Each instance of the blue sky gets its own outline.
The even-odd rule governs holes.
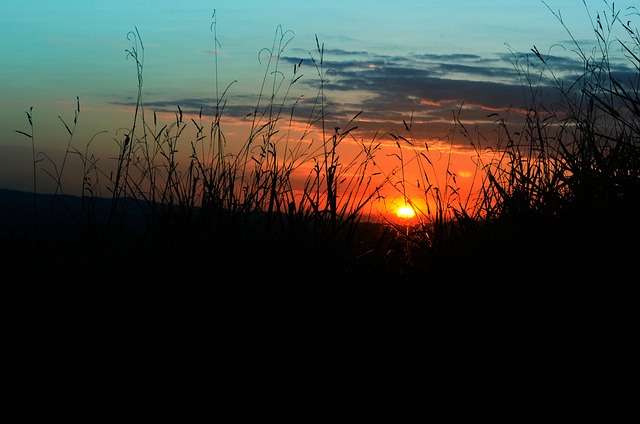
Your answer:
[[[107,151],[121,128],[131,124],[130,109],[138,91],[134,62],[125,53],[134,44],[128,34],[137,28],[145,46],[144,97],[147,109],[174,113],[178,104],[186,112],[209,111],[215,100],[214,68],[217,59],[219,88],[230,85],[227,115],[240,118],[252,110],[264,75],[264,61],[259,61],[261,49],[272,45],[278,27],[285,31],[288,43],[281,59],[287,71],[302,59],[304,76],[295,90],[312,94],[317,88],[317,74],[309,57],[317,57],[315,37],[324,45],[324,66],[331,69],[326,87],[336,121],[344,120],[362,110],[362,128],[387,130],[413,115],[436,136],[449,126],[452,109],[464,102],[469,105],[468,122],[486,120],[487,112],[521,106],[522,92],[513,63],[514,51],[529,55],[534,44],[542,53],[565,54],[569,58],[576,56],[553,45],[558,43],[572,48],[568,35],[551,11],[559,11],[574,36],[583,46],[592,46],[594,38],[589,16],[608,9],[606,1],[552,0],[435,1],[421,0],[372,1],[326,0],[319,2],[285,1],[147,1],[80,1],[4,0],[0,6],[0,47],[4,57],[0,72],[0,186],[11,188],[30,188],[24,181],[30,174],[30,143],[14,130],[29,130],[25,112],[32,106],[38,147],[42,150],[63,148],[68,138],[60,119],[73,120],[77,95],[82,109],[75,142],[81,145],[98,132],[93,147]],[[557,60],[558,69],[579,69],[579,60]],[[214,13],[219,47],[216,51],[211,25]]]

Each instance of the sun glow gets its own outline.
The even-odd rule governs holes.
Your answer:
[[[406,204],[397,209],[396,213],[399,218],[404,219],[409,219],[414,217],[415,215],[415,211],[410,205]]]

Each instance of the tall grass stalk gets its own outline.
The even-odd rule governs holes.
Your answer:
[[[595,39],[593,51],[583,48],[566,26],[560,13],[552,12],[574,43],[572,50],[583,67],[572,73],[555,68],[555,57],[552,51],[544,55],[535,45],[529,55],[513,51],[514,65],[521,78],[525,103],[523,110],[526,121],[518,129],[504,117],[494,113],[497,144],[483,146],[477,141],[486,139],[480,134],[476,139],[457,117],[456,123],[477,151],[484,178],[479,202],[471,220],[467,219],[474,210],[459,210],[454,227],[465,229],[447,242],[451,244],[446,255],[467,258],[471,264],[491,263],[485,252],[502,252],[501,272],[494,275],[494,282],[510,273],[515,276],[520,268],[537,262],[562,270],[562,275],[571,280],[587,274],[586,264],[596,262],[615,264],[616,269],[592,271],[591,277],[609,279],[627,266],[623,263],[631,258],[625,244],[639,234],[635,212],[640,204],[640,181],[639,106],[640,70],[637,52],[640,47],[638,33],[613,5],[591,18]],[[637,9],[629,8],[627,16],[638,16]]]
[[[307,99],[292,96],[292,91],[303,76],[304,61],[294,64],[289,81],[282,67],[282,55],[294,35],[278,26],[272,45],[260,51],[260,62],[265,67],[262,87],[255,108],[249,112],[250,130],[246,142],[229,147],[224,130],[224,115],[228,92],[236,81],[232,81],[221,93],[218,87],[217,52],[214,65],[216,99],[209,125],[202,109],[196,115],[176,105],[175,120],[162,124],[154,110],[151,120],[144,105],[144,45],[137,28],[126,37],[134,43],[125,53],[134,62],[137,78],[137,97],[130,127],[119,130],[116,139],[118,150],[114,171],[102,170],[88,148],[83,151],[73,149],[84,165],[83,194],[89,206],[103,190],[102,183],[107,181],[112,203],[105,219],[92,224],[92,232],[101,234],[101,245],[106,246],[129,225],[126,212],[134,205],[144,215],[145,225],[140,230],[137,249],[146,249],[140,265],[155,263],[158,257],[165,255],[172,257],[170,274],[188,270],[190,260],[203,261],[210,257],[230,275],[254,261],[266,267],[276,267],[278,262],[328,263],[337,269],[357,243],[357,231],[364,212],[381,187],[373,185],[373,162],[378,146],[360,141],[353,135],[359,114],[331,132],[324,127],[330,113],[325,94],[324,48],[316,37],[317,57],[310,56],[319,80],[318,94],[311,102],[309,115],[301,135],[292,132],[298,106]],[[345,141],[360,146],[361,152],[346,161],[340,152]],[[70,140],[61,169],[51,175],[60,179],[71,145]],[[216,49],[219,44],[214,13],[212,27]],[[134,258],[123,257],[135,269]],[[75,131],[64,123],[71,137]],[[78,103],[74,125],[80,112]]]

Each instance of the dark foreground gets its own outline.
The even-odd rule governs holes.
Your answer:
[[[493,256],[495,264],[473,263],[466,258],[452,258],[447,265],[430,271],[423,268],[391,268],[380,265],[379,257],[349,267],[321,255],[308,258],[306,253],[287,252],[286,259],[257,249],[253,256],[233,246],[213,251],[192,251],[190,245],[162,243],[155,251],[152,242],[140,243],[142,215],[130,215],[118,241],[109,241],[109,251],[102,251],[87,241],[86,234],[76,234],[77,222],[69,220],[68,207],[76,200],[69,198],[62,210],[48,208],[47,198],[37,200],[47,215],[41,217],[34,236],[33,197],[23,192],[1,191],[0,222],[2,329],[5,349],[49,352],[69,349],[75,352],[179,352],[215,350],[239,357],[275,354],[302,355],[311,351],[334,355],[363,345],[371,349],[442,349],[447,342],[473,350],[487,341],[566,344],[579,340],[604,340],[613,348],[632,349],[639,327],[637,274],[628,272],[636,268],[615,266],[614,257],[565,257],[555,262],[510,260],[508,250]]]

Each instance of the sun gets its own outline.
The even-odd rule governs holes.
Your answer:
[[[415,215],[415,211],[410,205],[406,204],[397,209],[396,213],[399,218],[404,219],[409,219],[414,217]]]

